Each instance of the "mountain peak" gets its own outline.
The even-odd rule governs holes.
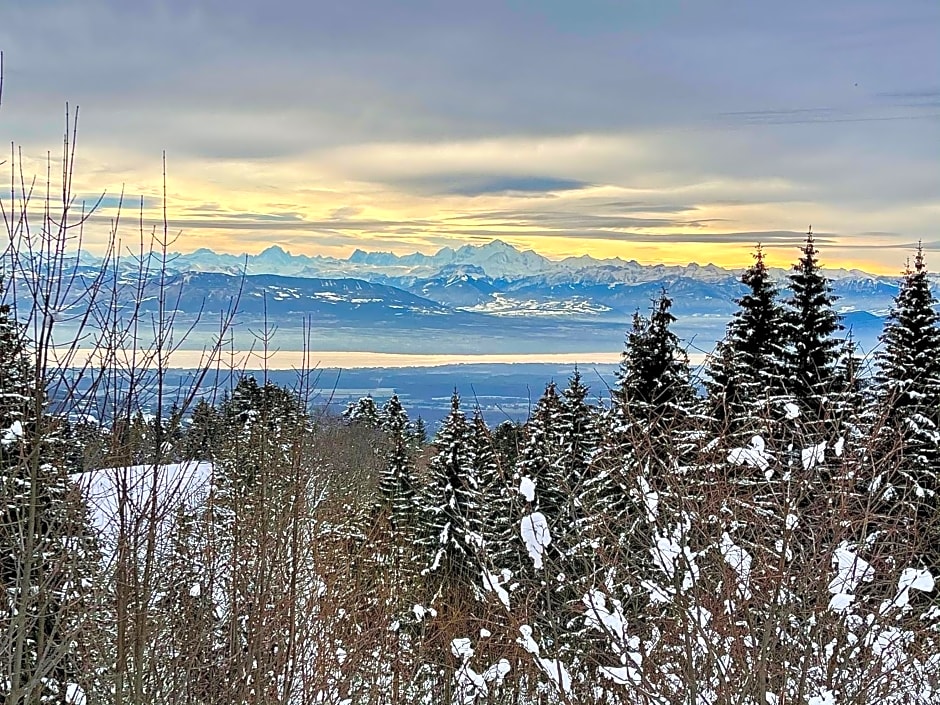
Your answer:
[[[520,251],[510,244],[500,239],[495,239],[481,246],[480,249],[493,250],[512,250],[518,252]]]

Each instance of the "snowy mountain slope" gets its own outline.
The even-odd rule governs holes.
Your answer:
[[[453,313],[449,307],[395,287],[351,278],[329,279],[260,275],[243,276],[216,272],[187,272],[182,274],[172,274],[163,281],[156,277],[150,277],[139,296],[137,284],[130,279],[118,279],[116,300],[121,311],[127,314],[137,308],[145,314],[158,311],[162,303],[165,310],[186,317],[201,315],[217,316],[235,306],[240,314],[255,317],[267,315],[272,324],[297,322],[309,316],[325,319],[338,319],[352,321],[386,320],[397,317],[422,318]],[[83,287],[75,286],[75,300],[69,302],[67,309],[70,314],[79,314],[87,305],[87,300],[79,296]],[[101,284],[100,301],[109,301],[112,283],[106,281]],[[86,275],[86,285],[94,281],[90,275]]]
[[[225,307],[233,295],[239,293],[238,308],[241,312],[259,314],[266,312],[273,317],[283,317],[297,315],[315,315],[354,319],[407,315],[413,316],[444,315],[450,310],[436,302],[390,286],[349,278],[334,279],[291,277],[272,275],[251,275],[243,277],[211,273],[188,273],[172,278],[169,283],[169,301],[179,301],[177,307],[184,311],[195,312],[202,306],[209,310],[218,310]]]

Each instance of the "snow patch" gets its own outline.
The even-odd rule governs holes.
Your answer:
[[[833,447],[834,453],[836,457],[842,457],[844,452],[845,438],[841,436],[836,442]]]
[[[8,446],[13,444],[23,437],[24,432],[22,424],[18,419],[11,424],[9,428],[4,431],[2,439],[0,439],[0,443],[4,446]]]
[[[833,692],[826,687],[822,687],[817,695],[810,697],[807,705],[838,705],[836,698]]]
[[[909,605],[910,599],[910,590],[916,590],[924,592],[932,592],[935,588],[935,580],[930,571],[926,569],[912,568],[907,568],[903,570],[899,580],[897,597],[896,595],[893,604],[901,608],[905,608]]]
[[[543,568],[543,555],[546,548],[551,542],[551,537],[546,517],[540,512],[535,512],[521,519],[520,528],[520,533],[529,555],[533,561],[534,568],[539,569]]]
[[[471,659],[475,652],[472,646],[472,641],[468,638],[456,638],[452,640],[451,647],[452,654],[456,657],[466,660]]]
[[[730,464],[737,465],[746,465],[754,467],[762,471],[767,471],[770,462],[768,454],[766,452],[766,445],[764,439],[760,436],[755,436],[751,439],[750,446],[733,449],[730,451],[727,459]]]
[[[214,466],[206,461],[159,465],[139,465],[96,470],[72,475],[72,479],[81,489],[91,510],[93,524],[100,531],[106,547],[116,546],[117,534],[123,525],[124,530],[148,532],[152,503],[155,498],[159,508],[157,515],[157,537],[160,543],[171,540],[174,519],[178,509],[194,509],[208,495]],[[124,516],[123,522],[120,515],[123,510]]]
[[[828,607],[837,612],[846,610],[853,602],[855,598],[854,593],[860,582],[871,582],[874,577],[874,569],[868,562],[858,556],[847,541],[842,541],[833,554],[833,561],[836,565],[836,575],[830,582],[828,586],[829,592],[833,594]]]
[[[490,573],[485,567],[482,572],[482,581],[484,590],[490,592],[494,592],[507,610],[510,608],[509,593],[503,586],[512,576],[511,570],[505,569],[498,575]]]
[[[69,705],[86,705],[87,700],[84,690],[77,683],[68,683],[66,687],[65,702]]]
[[[649,483],[643,476],[638,476],[637,481],[639,486],[640,496],[646,515],[647,521],[651,523],[655,522],[658,517],[659,494],[653,490]]]
[[[526,476],[521,479],[519,487],[519,493],[524,496],[527,502],[534,503],[535,499],[535,490],[536,486],[534,480]]]
[[[751,598],[750,581],[752,558],[748,551],[734,542],[726,531],[721,538],[719,549],[726,563],[734,570],[737,580],[737,587],[736,594],[740,599],[747,600]]]
[[[804,470],[808,471],[813,469],[817,465],[824,462],[825,455],[825,451],[827,444],[823,441],[818,444],[802,450],[801,455],[802,463]]]

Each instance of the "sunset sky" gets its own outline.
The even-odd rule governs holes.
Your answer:
[[[257,252],[274,243],[296,252],[344,256],[356,248],[404,253],[499,239],[555,257],[586,254],[652,262],[746,264],[753,244],[762,241],[775,265],[789,263],[808,224],[817,232],[825,264],[897,273],[914,242],[940,251],[940,4],[935,0],[841,0],[802,2],[623,0],[477,0],[473,2],[361,0],[295,2],[91,0],[86,2],[0,0],[0,44],[6,63],[0,141],[22,145],[26,172],[45,175],[44,154],[60,149],[65,101],[82,108],[75,192],[92,202],[105,191],[90,244],[101,242],[123,186],[129,201],[144,195],[148,218],[161,208],[161,153],[166,149],[168,166],[167,210],[182,252],[204,247],[227,252]],[[939,253],[927,256],[932,269],[940,269]]]

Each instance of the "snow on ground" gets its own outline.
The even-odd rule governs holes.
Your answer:
[[[214,467],[207,461],[159,465],[138,465],[95,470],[72,476],[88,500],[93,522],[105,540],[116,536],[123,522],[126,531],[146,531],[152,516],[163,535],[168,529],[180,507],[193,508],[208,494]]]

